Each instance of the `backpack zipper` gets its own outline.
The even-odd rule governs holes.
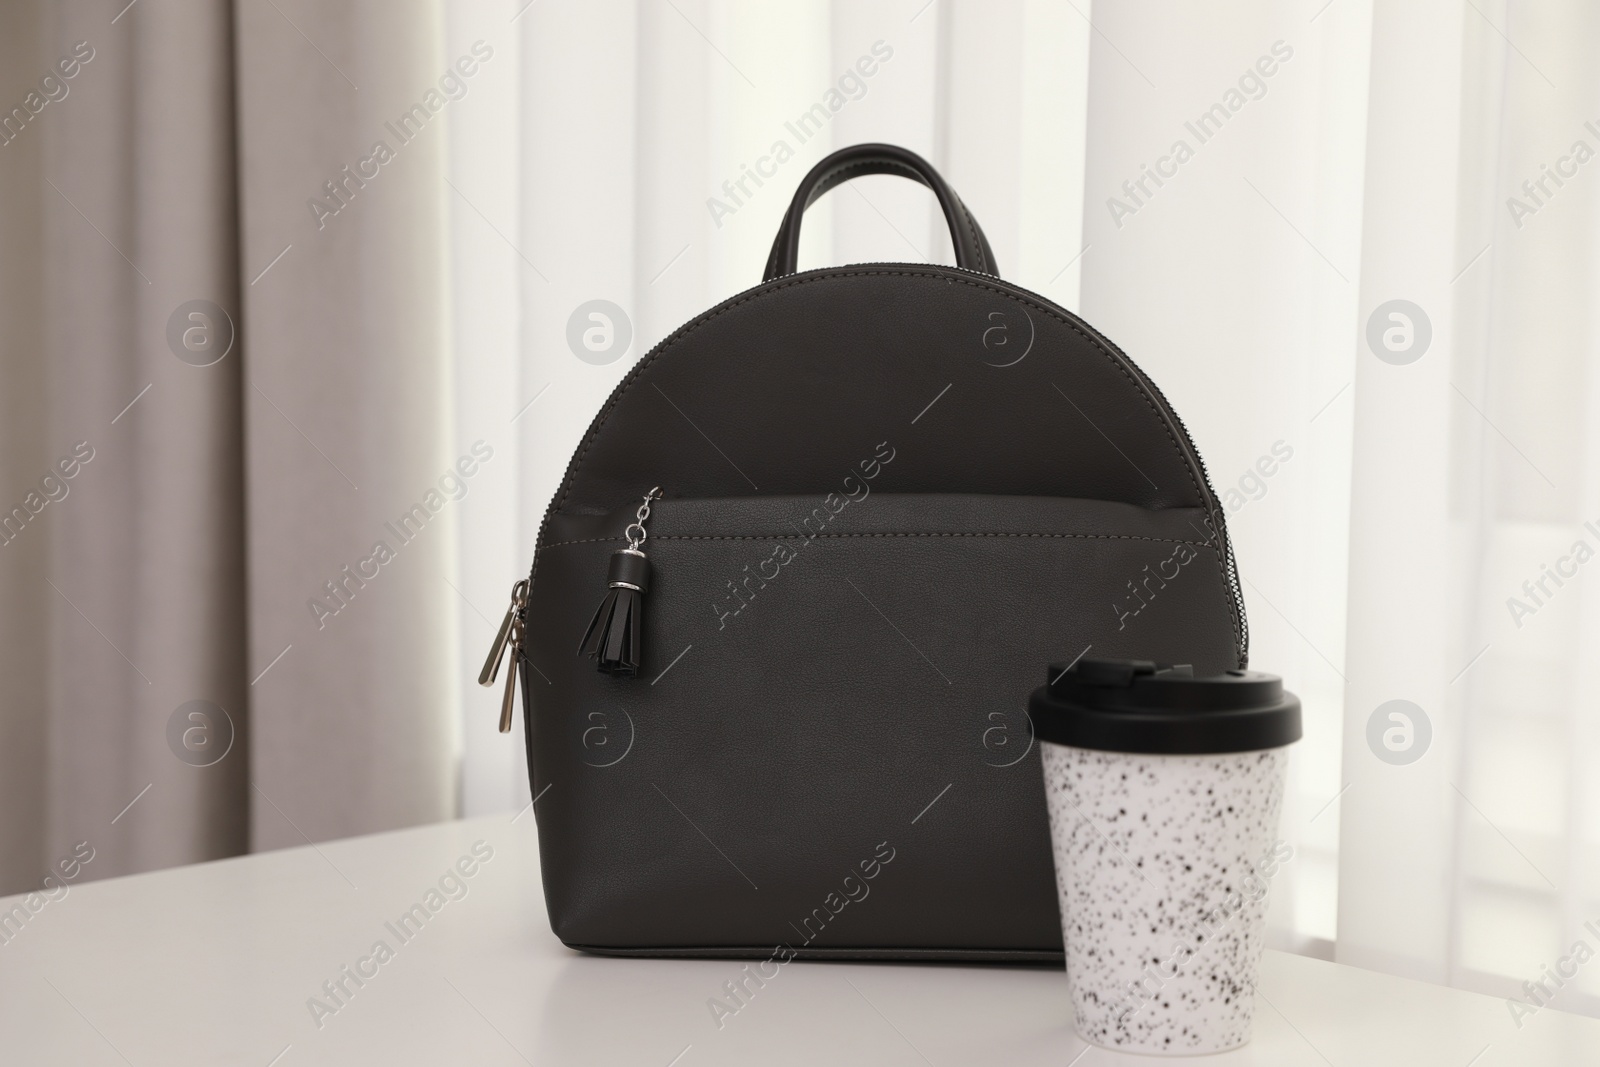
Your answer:
[[[511,729],[516,681],[525,633],[525,614],[530,583],[530,579],[521,579],[512,585],[509,606],[478,678],[480,686],[492,687],[502,663],[509,651],[511,662],[507,674],[499,722],[499,732],[508,733]]]

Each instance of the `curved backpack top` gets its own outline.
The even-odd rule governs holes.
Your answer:
[[[1074,315],[998,277],[992,251],[966,206],[922,158],[891,145],[858,145],[827,157],[803,179],[778,234],[763,283],[702,314],[657,345],[616,389],[582,440],[545,518],[528,584],[518,583],[506,631],[519,668],[545,893],[553,929],[566,944],[601,953],[849,958],[1060,959],[1062,943],[1039,766],[1024,703],[1049,662],[1093,654],[1191,664],[1202,674],[1246,665],[1245,622],[1221,506],[1186,430],[1153,384],[1126,356]],[[932,188],[950,225],[958,266],[869,264],[794,273],[803,210],[832,186],[862,173],[899,173]],[[648,566],[623,551],[644,529]]]

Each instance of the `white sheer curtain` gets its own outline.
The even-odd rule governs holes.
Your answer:
[[[579,434],[631,363],[684,319],[754,282],[795,179],[832,147],[869,139],[901,142],[935,160],[985,224],[1006,276],[1083,312],[1153,374],[1189,424],[1232,513],[1257,666],[1283,674],[1306,703],[1307,735],[1295,752],[1282,834],[1297,850],[1275,885],[1270,936],[1280,947],[1515,998],[1561,960],[1600,915],[1595,793],[1584,770],[1600,751],[1595,689],[1582,673],[1600,639],[1587,562],[1600,548],[1600,397],[1592,316],[1600,177],[1595,49],[1600,17],[1577,0],[1534,3],[1244,0],[1222,11],[1127,0],[1082,3],[891,0],[751,6],[719,0],[556,4],[500,0],[446,9],[451,50],[483,37],[507,59],[450,118],[456,426],[505,446],[505,461],[461,509],[462,662],[471,666],[488,642],[511,580],[526,568],[539,519]],[[814,208],[801,263],[949,257],[927,193],[889,177],[846,186]],[[528,799],[521,750],[493,732],[496,697],[463,681],[465,811],[515,808]],[[567,344],[568,318],[594,299],[621,308],[632,339],[609,363],[585,362]],[[800,146],[785,127],[878,45],[881,60],[819,135]],[[1555,1004],[1600,1012],[1600,963],[1565,980]],[[783,139],[795,152],[735,203],[725,189]]]
[[[1315,9],[1263,0],[1216,8],[1178,8],[1126,0],[1100,0],[1095,7],[1089,107],[1082,312],[1150,372],[1186,421],[1228,508],[1250,623],[1252,665],[1280,674],[1304,702],[1306,735],[1293,752],[1281,833],[1297,852],[1275,879],[1270,917],[1272,943],[1329,957],[1337,931],[1339,817],[1340,745],[1345,686],[1344,639],[1352,406],[1349,385],[1354,374],[1366,80],[1366,15],[1360,3],[1334,4],[1311,23]]]
[[[1600,604],[1587,563],[1600,547],[1600,380],[1593,298],[1600,281],[1600,187],[1590,161],[1598,149],[1600,14],[1590,4],[1565,2],[1379,7],[1373,23],[1372,97],[1362,258],[1362,312],[1399,297],[1416,303],[1432,322],[1432,347],[1416,362],[1392,366],[1362,353],[1356,373],[1349,655],[1339,921],[1339,958],[1502,995],[1533,1008],[1523,982],[1544,983],[1556,1006],[1600,1014],[1600,968],[1578,964],[1600,947],[1600,868],[1596,847],[1600,799],[1588,773],[1600,750],[1596,688],[1588,676],[1600,643]],[[1366,719],[1380,702],[1411,700],[1431,719],[1433,749],[1414,764],[1392,767],[1370,757]]]
[[[1600,946],[1584,924],[1600,916],[1595,794],[1585,770],[1600,751],[1593,686],[1583,676],[1600,638],[1582,564],[1594,554],[1600,397],[1590,296],[1596,288],[1597,187],[1584,166],[1595,153],[1597,13],[1582,3],[1240,4],[1223,17],[1127,0],[1100,0],[1091,70],[1083,309],[1151,371],[1192,425],[1219,488],[1239,490],[1233,516],[1258,666],[1283,673],[1307,703],[1307,738],[1296,750],[1283,833],[1298,849],[1274,890],[1274,940],[1346,962],[1511,997],[1520,1005],[1600,1012],[1600,971],[1577,964]],[[1136,183],[1176,139],[1195,149],[1164,185]],[[1196,135],[1199,117],[1220,101],[1227,117]],[[1531,1001],[1523,982],[1544,983]]]

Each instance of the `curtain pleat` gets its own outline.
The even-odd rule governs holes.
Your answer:
[[[141,2],[136,5],[18,4],[7,8],[5,99],[25,107],[0,146],[5,236],[5,519],[0,568],[7,698],[0,707],[0,798],[13,813],[0,837],[0,892],[27,889],[80,841],[95,851],[82,876],[95,878],[447,818],[459,809],[457,512],[468,483],[494,463],[454,436],[445,201],[446,107],[458,107],[468,75],[454,74],[437,5]]]
[[[1238,560],[1249,626],[1251,666],[1281,675],[1304,704],[1305,740],[1294,747],[1280,833],[1296,854],[1275,876],[1268,920],[1270,945],[1330,956],[1339,933],[1341,744],[1345,714],[1345,569],[1350,531],[1348,458],[1352,435],[1350,384],[1359,358],[1353,347],[1361,249],[1366,26],[1360,4],[1334,5],[1316,19],[1269,0],[1232,4],[1225,15],[1200,7],[1177,9],[1140,0],[1096,0],[1091,43],[1083,213],[1082,313],[1152,376],[1185,422],[1223,500]]]
[[[1600,977],[1583,971],[1551,984],[1544,969],[1570,970],[1570,956],[1600,912],[1599,804],[1589,767],[1600,750],[1595,687],[1589,676],[1599,633],[1588,563],[1600,549],[1599,375],[1600,340],[1590,306],[1597,282],[1600,191],[1588,170],[1598,149],[1594,47],[1600,23],[1591,4],[1565,3],[1379,9],[1374,18],[1372,104],[1368,128],[1368,195],[1362,253],[1363,311],[1399,296],[1417,303],[1432,324],[1431,347],[1418,361],[1396,366],[1370,358],[1359,369],[1354,392],[1359,439],[1353,474],[1349,674],[1344,761],[1348,789],[1340,847],[1339,959],[1509,998],[1526,1012],[1542,1005],[1600,1014]],[[1415,762],[1397,768],[1373,757],[1370,717],[1395,697],[1420,707],[1432,734],[1431,749]],[[1525,982],[1547,983],[1532,1000]]]
[[[16,538],[48,543],[39,616],[7,619],[8,626],[40,626],[46,653],[30,667],[43,675],[46,738],[45,841],[33,871],[8,871],[12,886],[32,882],[79,840],[95,850],[86,876],[99,877],[237,853],[247,846],[245,793],[249,718],[243,681],[245,605],[239,348],[207,366],[196,350],[221,341],[238,309],[230,11],[226,4],[151,3],[135,20],[78,5],[52,5],[41,11],[45,43],[35,56],[52,66],[70,54],[79,66],[64,97],[46,107],[23,134],[42,138],[44,153],[34,197],[43,222],[44,420],[40,435],[64,489]],[[206,302],[206,342],[191,333],[186,362],[169,342],[169,320],[194,301]],[[189,763],[167,741],[175,713],[197,701],[202,720],[182,718]],[[232,750],[206,766],[206,745]]]
[[[445,164],[449,110],[472,103],[458,98],[455,55],[446,55],[440,7],[424,0],[323,4],[237,0],[244,367],[251,725],[251,848],[282,847],[447,818],[456,812],[458,793],[458,600],[453,589],[459,489],[495,463],[452,437]],[[473,70],[498,61],[491,53],[466,56]]]
[[[0,551],[0,669],[7,693],[0,703],[0,799],[14,815],[0,821],[0,894],[32,885],[46,870],[49,701],[46,672],[39,667],[47,656],[46,596],[53,596],[45,580],[50,539],[35,528],[32,536],[5,539]],[[44,224],[39,210],[0,210],[0,421],[0,466],[6,511],[21,501],[20,489],[33,486],[55,460],[45,429],[48,361],[40,357],[44,347]],[[41,4],[6,4],[0,12],[0,100],[19,101],[36,87],[38,57],[57,43],[46,30]],[[0,202],[36,206],[42,184],[42,141],[25,128],[0,147]]]

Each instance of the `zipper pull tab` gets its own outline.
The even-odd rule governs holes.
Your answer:
[[[521,653],[524,626],[523,617],[527,602],[528,580],[519,580],[512,588],[510,604],[478,678],[479,685],[486,687],[493,687],[508,648],[511,652],[513,662],[508,673],[508,683],[503,701],[500,732],[509,732],[511,711],[517,666],[516,661]]]
[[[518,675],[519,663],[522,653],[524,624],[519,610],[513,620],[511,639],[508,647],[511,661],[507,671],[499,725],[499,733],[509,733],[512,728],[514,698]]]

